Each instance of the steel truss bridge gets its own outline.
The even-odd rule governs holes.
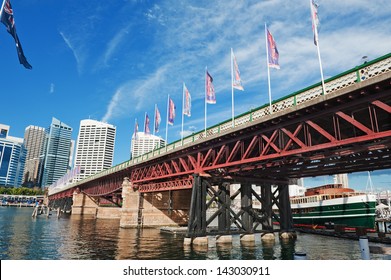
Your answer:
[[[240,181],[244,180],[257,182],[262,181],[275,182],[295,178],[391,168],[391,53],[340,74],[325,81],[326,93],[322,93],[322,88],[320,83],[291,94],[272,103],[272,110],[266,105],[237,116],[234,121],[234,128],[231,120],[226,121],[200,132],[113,167],[83,180],[60,189],[49,190],[49,199],[53,200],[64,197],[70,197],[77,188],[92,197],[104,197],[110,200],[119,195],[124,177],[128,177],[140,193],[193,188],[193,173],[209,177],[216,182],[223,178]]]

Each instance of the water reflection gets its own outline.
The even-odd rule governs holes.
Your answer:
[[[21,208],[1,207],[0,212],[0,259],[90,259],[94,260],[153,259],[166,259],[170,260],[181,259],[187,260],[194,259],[215,259],[228,260],[239,259],[292,260],[296,251],[307,252],[307,259],[327,259],[332,260],[361,259],[358,241],[349,240],[298,233],[298,240],[281,240],[277,239],[270,241],[257,239],[253,242],[241,242],[238,236],[232,236],[233,243],[223,244],[210,244],[210,246],[183,246],[183,236],[160,233],[159,229],[120,229],[118,220],[97,220],[93,217],[69,216],[63,216],[59,219],[54,215],[47,217],[43,215],[36,218],[31,217],[32,210],[28,208]],[[383,255],[372,255],[371,259],[382,259]]]
[[[274,256],[275,252],[274,253],[275,242],[276,244],[275,240],[263,240],[262,243],[262,249],[263,259],[266,260],[273,260],[277,258]]]
[[[295,251],[295,239],[282,239],[281,241],[280,239],[281,253],[279,259],[288,260],[293,260],[294,255]]]

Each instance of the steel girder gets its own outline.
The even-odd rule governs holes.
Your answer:
[[[189,178],[193,173],[208,174],[214,178],[232,177],[239,178],[273,179],[294,178],[351,172],[391,168],[391,102],[390,79],[366,88],[362,88],[345,95],[327,99],[323,102],[291,112],[274,119],[243,128],[242,130],[205,141],[200,144],[180,151],[165,159],[138,165],[131,172],[131,181],[139,186],[146,185],[154,185],[156,190],[167,180],[171,181],[175,178]]]
[[[191,188],[193,174],[197,173],[203,176],[209,176],[214,180],[228,179],[262,181],[285,181],[289,178],[297,178],[350,172],[375,170],[391,168],[391,79],[387,78],[372,84],[354,87],[347,92],[325,95],[321,101],[310,101],[293,109],[274,114],[263,120],[245,125],[215,137],[207,138],[188,146],[170,153],[138,164],[101,178],[76,186],[90,196],[108,197],[120,193],[124,176],[128,177],[140,192],[147,192]],[[71,197],[75,188],[53,195],[50,199],[54,198]]]

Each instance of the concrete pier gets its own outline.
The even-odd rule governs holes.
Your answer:
[[[139,200],[139,194],[134,188],[133,190],[132,184],[129,180],[129,178],[125,177],[122,186],[122,194],[123,202],[121,211],[120,224],[120,228],[136,228],[139,224],[138,220]]]
[[[96,217],[98,205],[96,204],[94,200],[85,194],[80,192],[75,192],[74,191],[73,196],[72,215],[95,215]]]
[[[122,194],[123,202],[120,217],[120,227],[124,228],[147,227],[176,226],[186,225],[188,220],[188,216],[190,201],[190,191],[186,190],[176,191],[169,191],[145,193],[141,193],[137,191],[129,180],[129,178],[124,178],[122,189]]]

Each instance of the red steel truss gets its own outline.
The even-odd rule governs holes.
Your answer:
[[[249,126],[232,133],[205,141],[195,146],[185,149],[170,157],[138,165],[131,171],[131,179],[133,183],[142,185],[183,176],[189,176],[195,173],[205,173],[215,178],[229,177],[234,178],[270,179],[289,178],[296,178],[350,172],[391,168],[391,101],[390,80],[382,84],[364,89],[333,99],[328,99],[321,103],[282,115],[268,121]]]
[[[140,192],[150,192],[191,188],[193,181],[192,175],[196,173],[211,177],[216,181],[225,178],[236,180],[272,181],[321,175],[375,170],[391,168],[391,77],[366,86],[359,86],[342,94],[338,92],[324,96],[322,102],[317,101],[305,103],[292,110],[282,111],[257,122],[253,122],[212,138],[206,138],[189,146],[135,165],[126,169],[78,186],[90,196],[103,196],[120,191],[123,178],[128,176]]]

